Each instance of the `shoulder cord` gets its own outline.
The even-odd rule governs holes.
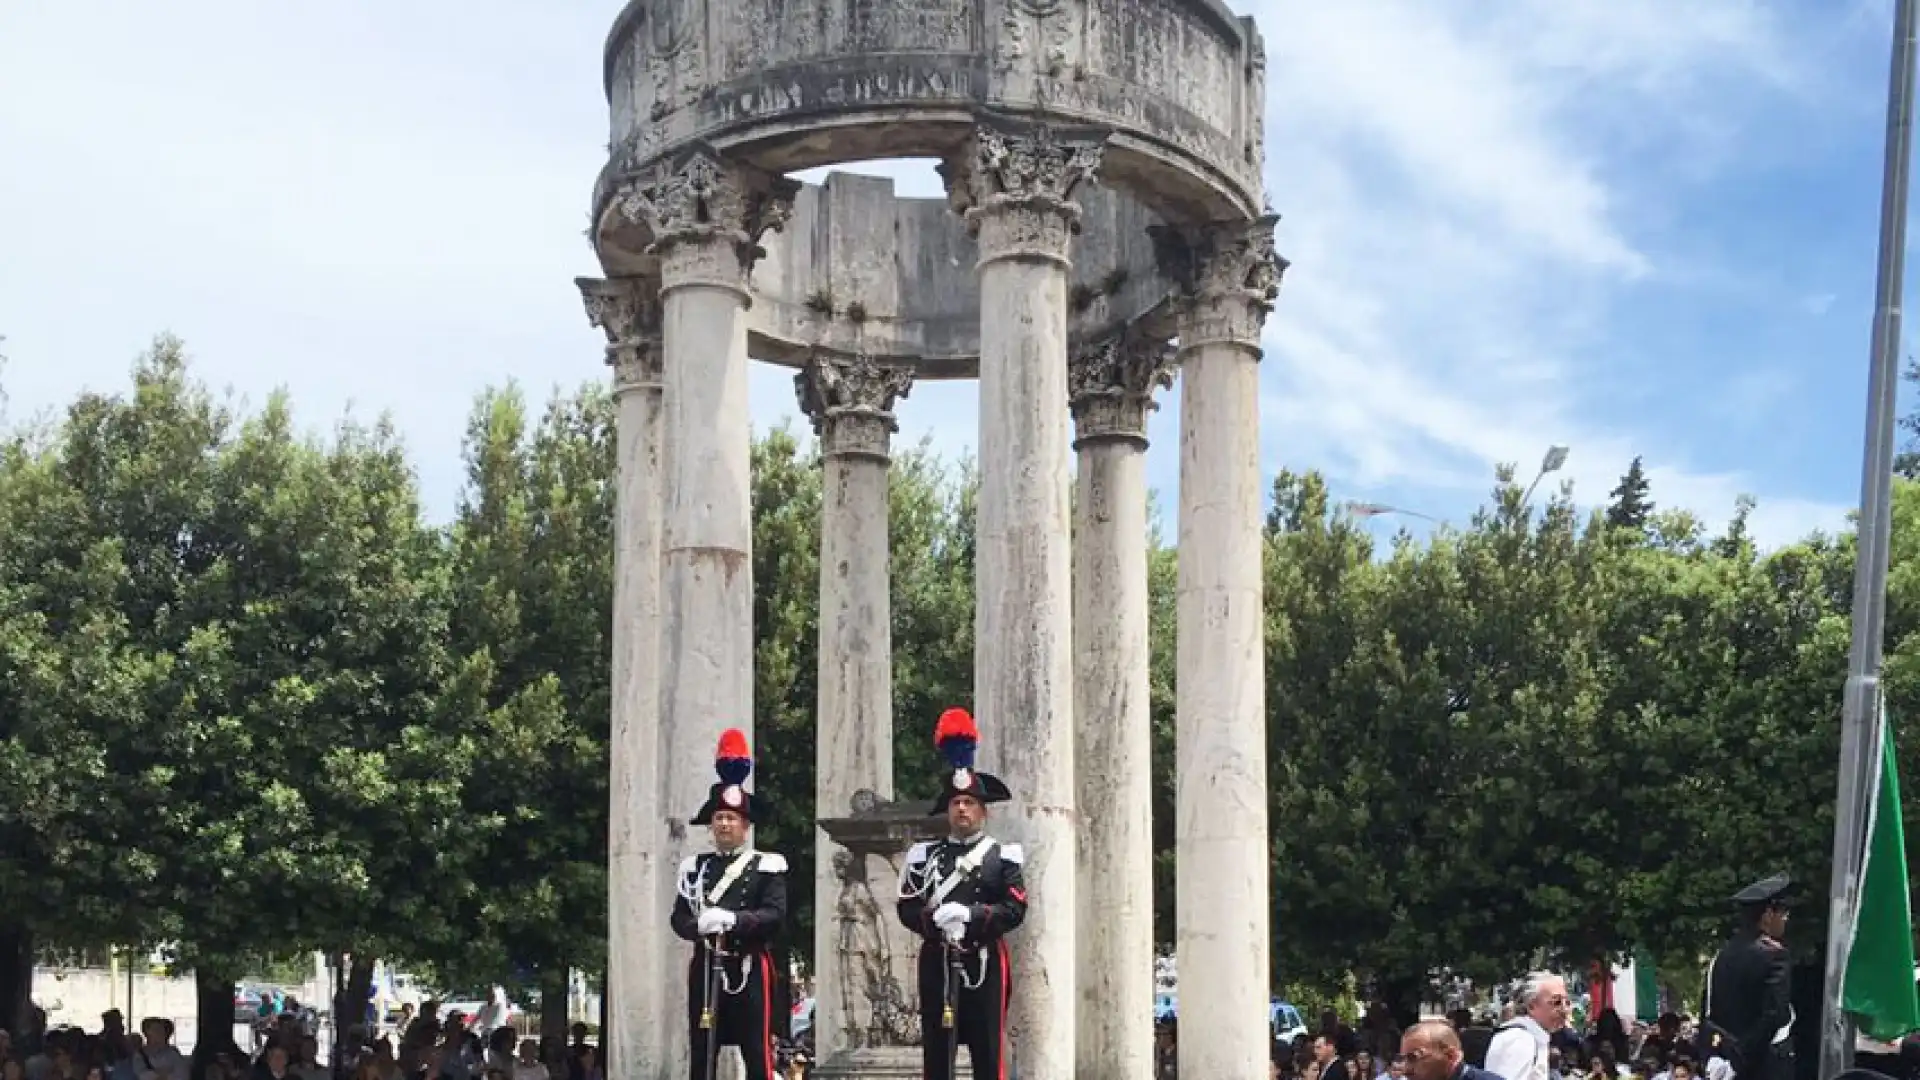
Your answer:
[[[926,897],[932,887],[931,856],[917,864],[909,863],[903,868],[897,892],[899,900],[920,899]]]
[[[701,886],[699,866],[697,862],[692,873],[682,873],[677,884],[677,890],[680,897],[688,901],[696,917],[709,906]],[[727,965],[723,962],[719,965],[721,990],[730,996],[737,996],[745,990],[751,978],[751,965],[742,963],[739,981],[736,986],[728,975]]]

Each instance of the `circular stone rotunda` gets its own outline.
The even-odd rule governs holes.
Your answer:
[[[689,1074],[684,946],[666,926],[679,860],[706,845],[685,819],[705,798],[718,733],[753,719],[749,359],[789,366],[823,451],[815,877],[815,935],[816,1054],[822,1076],[919,1076],[919,1020],[912,970],[916,942],[894,921],[895,879],[907,843],[944,828],[921,807],[893,806],[887,466],[896,412],[918,379],[975,379],[979,390],[974,710],[984,733],[981,758],[1015,793],[989,822],[996,835],[1024,846],[1030,913],[1012,938],[1011,1069],[1021,1080],[1148,1080],[1154,1071],[1145,425],[1156,391],[1180,377],[1176,843],[1182,1075],[1202,1080],[1264,1080],[1270,1045],[1258,389],[1259,338],[1284,270],[1262,189],[1265,50],[1255,25],[1215,0],[632,0],[616,19],[604,51],[612,152],[593,189],[590,234],[605,276],[579,280],[589,318],[606,333],[618,412],[607,1061],[612,1080],[681,1080]],[[891,181],[839,173],[805,187],[787,173],[841,162],[937,157],[947,199],[896,198]]]

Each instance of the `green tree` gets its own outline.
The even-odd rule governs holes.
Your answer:
[[[463,814],[486,836],[471,869],[474,888],[456,908],[467,939],[439,957],[438,970],[457,987],[536,986],[544,1004],[564,1000],[569,969],[599,970],[604,958],[611,596],[611,523],[614,463],[611,401],[603,388],[591,386],[550,402],[537,425],[529,426],[524,398],[515,387],[486,393],[473,408],[465,451],[469,479],[452,532],[454,571],[452,634],[457,654],[485,654],[494,668],[488,726],[482,733]],[[544,1033],[564,1036],[565,1010],[542,1007]]]
[[[1650,482],[1644,473],[1641,456],[1635,455],[1627,471],[1611,493],[1605,519],[1610,527],[1637,530],[1644,530],[1655,506],[1650,499]]]

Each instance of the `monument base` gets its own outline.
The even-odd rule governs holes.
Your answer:
[[[818,1064],[812,1074],[815,1080],[921,1080],[923,1053],[920,1047],[876,1047],[837,1052]],[[971,1077],[970,1055],[963,1046],[959,1052],[957,1077]]]

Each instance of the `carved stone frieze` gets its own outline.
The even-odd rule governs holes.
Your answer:
[[[728,161],[703,146],[674,164],[664,165],[623,192],[617,205],[623,217],[648,229],[653,239],[649,251],[661,257],[663,284],[667,288],[696,283],[713,284],[744,290],[754,263],[766,253],[758,241],[767,233],[785,226],[801,183]]]
[[[658,281],[630,278],[615,280],[576,278],[590,324],[604,331],[607,339],[606,354],[608,364],[614,368],[614,388],[616,395],[631,389],[660,388],[663,376],[663,319]]]
[[[707,15],[708,0],[652,0],[646,11],[646,71],[653,88],[649,119],[658,121],[679,106],[696,99],[705,86]]]
[[[845,356],[816,352],[794,378],[799,405],[811,420],[815,433],[821,437],[823,453],[830,455],[855,455],[888,460],[890,436],[899,429],[892,406],[909,394],[914,377],[911,369],[881,364],[866,356]]]
[[[1071,19],[1079,5],[1071,0],[1006,0],[1001,11],[1000,32],[995,42],[994,65],[1002,73],[1025,67],[1040,75],[1057,78],[1069,67],[1073,59],[1073,30]]]
[[[1145,447],[1147,415],[1159,406],[1153,400],[1156,390],[1170,386],[1174,375],[1173,356],[1168,343],[1129,329],[1077,348],[1069,358],[1068,398],[1076,425],[1076,448],[1093,440],[1133,440]]]
[[[1162,269],[1176,284],[1179,291],[1178,331],[1182,349],[1223,342],[1258,350],[1262,324],[1272,309],[1288,263],[1275,252],[1273,233],[1278,217],[1270,215],[1247,222],[1223,222],[1191,227],[1159,226],[1151,230]]]
[[[1061,137],[1050,125],[1040,124],[1025,132],[1008,133],[982,124],[961,154],[943,163],[940,171],[947,183],[950,205],[963,214],[970,232],[977,238],[982,263],[1005,257],[1023,256],[1065,261],[1073,235],[1079,231],[1081,210],[1073,195],[1081,185],[1096,182],[1105,142],[1104,137]]]
[[[1243,146],[1243,155],[1253,175],[1258,177],[1263,175],[1265,158],[1264,125],[1266,102],[1266,56],[1263,43],[1256,36],[1252,48],[1246,86],[1246,120],[1248,135]]]

